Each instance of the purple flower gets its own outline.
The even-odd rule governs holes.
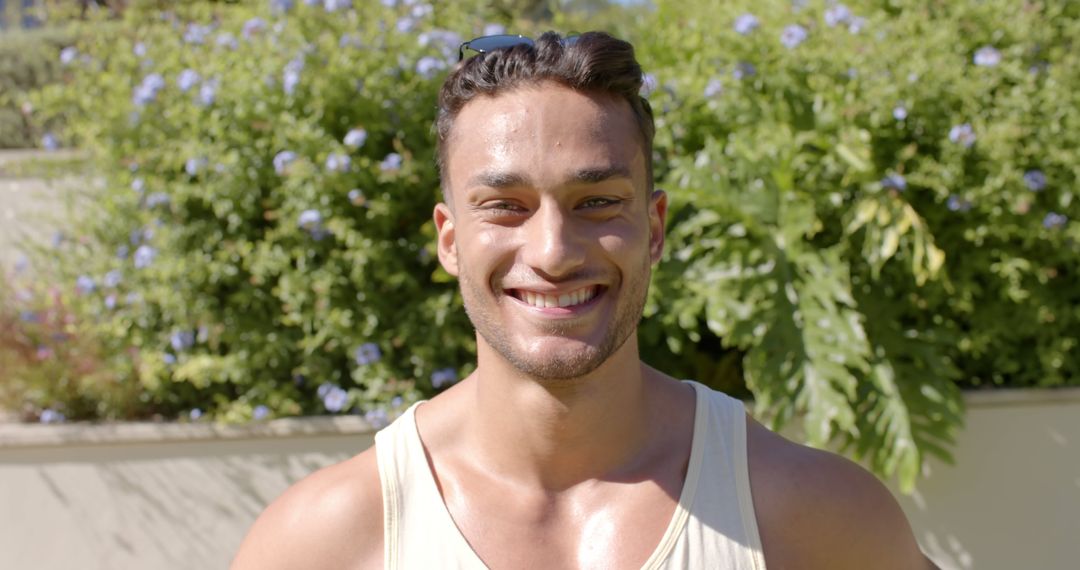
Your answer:
[[[213,27],[209,25],[201,25],[193,23],[188,25],[188,26],[183,37],[185,43],[200,45],[204,43],[207,36],[213,31]]]
[[[353,189],[348,192],[348,198],[351,204],[355,206],[363,206],[366,202],[366,197],[363,192],[359,189]]]
[[[117,259],[121,260],[126,259],[129,253],[129,246],[125,245],[118,246],[115,254]]]
[[[147,48],[144,42],[138,42],[133,45],[132,51],[134,55],[138,58],[145,58],[147,54]]]
[[[283,72],[283,79],[282,84],[284,92],[290,96],[294,94],[296,88],[299,84],[301,76],[301,72],[305,65],[302,57],[298,57],[291,60],[285,66]]]
[[[324,7],[327,12],[334,12],[348,9],[352,7],[352,0],[324,0]]]
[[[76,289],[81,294],[88,294],[93,293],[96,289],[96,282],[92,277],[85,275],[77,277],[76,284]]]
[[[1000,52],[996,49],[990,46],[984,46],[976,51],[973,57],[973,61],[975,65],[985,67],[993,67],[998,65],[1001,61],[1002,57]]]
[[[265,30],[266,28],[266,22],[260,18],[255,17],[248,20],[243,24],[241,33],[243,38],[250,41],[253,36]]]
[[[233,50],[238,49],[238,41],[231,33],[223,32],[216,35],[215,42],[216,46]]]
[[[719,96],[723,91],[723,86],[721,80],[718,78],[711,78],[705,86],[703,93],[704,97],[709,98],[713,98]]]
[[[882,187],[886,189],[891,189],[902,192],[906,190],[906,179],[901,175],[895,173],[891,173],[881,180]]]
[[[252,415],[252,419],[256,421],[262,420],[269,416],[270,412],[269,408],[264,405],[257,405],[253,410]]]
[[[966,148],[970,148],[975,143],[977,138],[972,126],[968,123],[963,123],[965,124],[955,125],[950,129],[948,137],[951,142],[961,144]]]
[[[203,415],[203,411],[198,408],[193,408],[189,413],[189,417],[191,421],[196,421],[200,419]]]
[[[174,331],[170,336],[170,346],[177,352],[182,352],[191,348],[194,344],[195,340],[195,336],[193,332],[189,330],[182,331]]]
[[[288,150],[278,152],[273,159],[273,165],[276,173],[280,176],[285,175],[290,164],[292,164],[297,158],[296,153]]]
[[[176,356],[170,353],[164,353],[162,358],[164,363],[168,365],[174,365],[177,361]]]
[[[339,412],[346,406],[348,399],[348,392],[341,388],[336,386],[331,386],[323,398],[323,403],[326,410],[333,413]]]
[[[854,16],[849,19],[848,25],[848,29],[849,33],[854,34],[859,34],[866,24],[866,19],[862,17],[858,16]]]
[[[142,81],[135,89],[133,93],[133,103],[137,106],[144,106],[154,101],[159,91],[165,87],[165,81],[159,73],[151,73],[145,77]]]
[[[383,172],[394,171],[400,169],[402,165],[402,158],[400,154],[396,153],[389,153],[380,164],[380,168]]]
[[[655,91],[658,86],[658,81],[655,75],[651,73],[646,73],[642,75],[641,86],[639,89],[639,95],[643,97],[648,97]]]
[[[151,265],[156,258],[158,253],[156,249],[148,245],[141,245],[134,253],[133,258],[134,266],[138,269],[142,269]]]
[[[449,384],[454,383],[457,379],[457,373],[455,369],[451,367],[435,370],[431,376],[432,386],[437,389]]]
[[[401,396],[395,396],[390,403],[391,408],[399,408],[403,405],[404,401]]]
[[[38,346],[36,351],[35,356],[39,361],[47,360],[53,356],[53,350],[45,346]]]
[[[140,195],[144,192],[145,186],[144,180],[140,177],[136,177],[136,178],[132,180],[131,189],[136,193]]]
[[[736,18],[733,27],[735,32],[741,35],[747,35],[751,33],[759,27],[760,23],[757,17],[749,13],[744,13]]]
[[[375,408],[365,413],[364,417],[368,424],[370,424],[373,428],[378,429],[385,427],[389,424],[389,418],[385,409],[379,408]]]
[[[64,422],[66,419],[65,415],[50,408],[42,411],[39,419],[41,423],[47,424]]]
[[[792,24],[784,28],[781,35],[780,40],[783,45],[789,49],[793,49],[798,46],[806,40],[808,36],[807,30],[801,26],[796,24]]]
[[[109,294],[104,300],[105,307],[110,310],[115,309],[117,302],[117,294]]]
[[[1023,175],[1023,180],[1028,189],[1034,192],[1039,192],[1043,190],[1047,183],[1047,179],[1045,175],[1041,170],[1035,169],[1029,170]]]
[[[201,170],[203,170],[208,163],[207,159],[203,157],[191,157],[185,163],[185,171],[189,176],[194,177],[198,175]]]
[[[396,22],[395,27],[398,32],[403,34],[411,32],[416,27],[417,21],[410,17],[403,17]]]
[[[325,398],[335,386],[329,383],[323,383],[318,387],[317,392],[317,396],[321,399]]]
[[[743,61],[737,64],[733,70],[732,74],[735,80],[741,80],[756,75],[756,68],[753,64]]]
[[[60,61],[62,65],[66,66],[72,64],[78,57],[79,54],[78,49],[72,46],[69,46],[60,51]]]
[[[343,140],[344,144],[353,148],[360,148],[365,144],[367,136],[366,130],[359,128],[353,128],[345,136]]]
[[[195,71],[189,68],[183,70],[179,75],[177,79],[177,85],[181,92],[187,92],[199,82],[200,78],[199,74]]]
[[[906,119],[908,115],[908,111],[906,107],[901,104],[893,108],[892,114],[894,118],[898,121],[902,121]]]
[[[290,11],[294,5],[293,0],[270,0],[270,6],[272,11],[278,13],[284,13]]]
[[[305,6],[318,6],[322,5],[323,1],[324,0],[303,0]]]
[[[852,17],[852,13],[848,7],[842,4],[837,4],[825,10],[824,15],[824,20],[827,26],[832,27],[849,22]]]
[[[59,143],[55,136],[51,133],[46,132],[43,136],[41,140],[41,145],[43,149],[50,151],[56,151],[59,147]]]
[[[33,323],[39,322],[39,317],[34,311],[25,310],[20,312],[20,320],[24,322]]]
[[[430,56],[424,56],[417,61],[415,69],[418,74],[426,79],[430,79],[436,76],[441,71],[446,68],[446,64],[443,60]]]
[[[358,365],[368,365],[376,363],[380,360],[382,355],[379,347],[377,344],[368,342],[363,344],[356,349],[354,356],[355,360]]]
[[[349,170],[352,161],[348,155],[340,153],[330,153],[326,160],[325,167],[332,172],[345,172]]]
[[[966,212],[970,210],[972,206],[972,203],[955,195],[950,195],[947,201],[947,207],[950,211],[957,212]]]
[[[307,231],[311,232],[319,229],[322,223],[322,215],[318,210],[310,209],[302,212],[298,217],[298,223],[299,227]]]
[[[198,102],[201,106],[206,107],[212,105],[216,99],[216,95],[219,83],[217,79],[213,79],[213,80],[205,82],[201,85],[198,94]]]
[[[410,15],[414,18],[421,19],[432,14],[433,13],[433,9],[432,5],[420,3],[413,6],[410,11]]]
[[[105,274],[103,281],[104,286],[110,288],[115,288],[120,285],[123,279],[122,276],[122,271],[113,269]]]
[[[482,31],[481,36],[497,35],[501,35],[506,34],[506,28],[504,25],[496,23],[489,23],[484,26]]]
[[[1043,224],[1044,228],[1049,229],[1060,229],[1067,223],[1068,219],[1065,215],[1054,212],[1050,212],[1044,217]]]

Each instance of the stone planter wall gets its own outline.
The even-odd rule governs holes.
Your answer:
[[[373,444],[373,431],[359,417],[284,419],[250,426],[216,426],[207,424],[33,425],[3,424],[0,432],[0,568],[114,570],[226,568],[243,535],[260,511],[290,484],[321,467],[346,459]],[[925,550],[944,569],[1074,568],[1080,557],[1080,389],[1052,391],[1007,391],[968,395],[968,428],[959,438],[955,468],[932,461],[917,493],[901,501]]]

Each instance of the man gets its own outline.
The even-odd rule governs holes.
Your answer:
[[[652,267],[662,256],[667,196],[651,187],[652,114],[639,92],[642,74],[629,44],[597,32],[566,39],[549,32],[534,42],[514,36],[485,37],[462,46],[480,52],[453,71],[442,88],[437,128],[444,201],[434,208],[440,262],[459,279],[466,310],[477,331],[477,370],[453,388],[413,408],[376,436],[376,446],[345,462],[317,472],[284,493],[256,522],[234,562],[234,568],[558,568],[907,569],[928,567],[896,502],[878,480],[847,460],[788,442],[747,417],[740,402],[696,384],[678,381],[640,362],[636,335]]]

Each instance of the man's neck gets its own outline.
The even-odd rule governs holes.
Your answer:
[[[464,435],[474,441],[477,460],[523,485],[555,493],[589,480],[628,476],[648,451],[650,440],[649,424],[656,414],[655,399],[651,398],[657,387],[659,375],[639,361],[636,339],[632,337],[604,363],[585,377],[562,381],[539,380],[522,375],[480,339],[478,349],[479,364],[470,387],[475,406]]]

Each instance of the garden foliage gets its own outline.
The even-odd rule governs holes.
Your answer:
[[[913,483],[925,452],[943,456],[962,415],[958,386],[1057,386],[1076,381],[1079,363],[1070,356],[1080,335],[1076,186],[1080,140],[1079,8],[1067,3],[893,1],[827,2],[659,2],[650,17],[624,28],[649,73],[644,91],[657,114],[656,175],[671,197],[667,256],[657,269],[641,331],[646,361],[736,393],[748,386],[761,413],[779,425],[799,417],[807,440],[817,446],[838,440],[880,473]],[[249,7],[195,7],[104,36],[89,31],[77,44],[67,83],[38,97],[43,117],[63,116],[70,128],[60,139],[95,151],[106,186],[82,236],[61,246],[62,295],[111,347],[116,385],[138,386],[141,414],[210,414],[230,420],[308,413],[363,411],[376,423],[408,401],[430,394],[470,372],[474,343],[453,282],[436,264],[430,213],[438,194],[431,127],[437,88],[463,40],[487,32],[482,5],[278,0]],[[42,408],[72,400],[63,391],[37,386],[33,401]],[[119,415],[118,406],[103,400],[83,417]],[[38,331],[32,342],[47,350],[58,341]]]

